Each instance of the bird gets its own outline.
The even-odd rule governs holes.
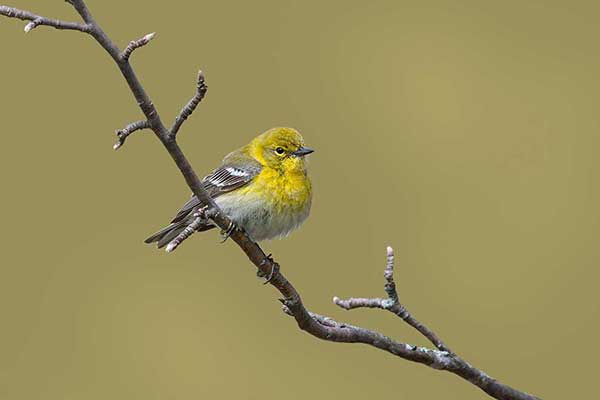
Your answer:
[[[310,212],[312,201],[312,185],[307,170],[307,156],[315,151],[306,146],[303,137],[297,130],[287,127],[274,127],[256,137],[249,143],[225,156],[220,166],[202,179],[202,185],[218,206],[232,221],[234,227],[242,230],[255,242],[285,237],[300,226],[307,218]],[[181,234],[200,214],[206,207],[194,194],[176,214],[170,224],[144,240],[146,244],[156,243],[158,248],[167,247],[167,251],[171,251],[174,246],[166,246]],[[206,231],[216,227],[211,221],[205,218],[195,231]]]

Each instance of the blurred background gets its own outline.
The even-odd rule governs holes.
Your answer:
[[[202,2],[88,1],[98,21],[120,46],[156,30],[156,40],[134,54],[132,64],[168,124],[194,92],[197,69],[205,70],[210,92],[179,135],[182,146],[200,175],[211,171],[225,154],[271,126],[287,125],[299,129],[315,152],[310,164],[316,195],[309,222],[286,240],[262,243],[266,252],[272,252],[311,310],[378,331],[410,344],[428,344],[392,314],[370,310],[344,311],[330,303],[333,296],[382,296],[386,244],[397,252],[397,279],[403,303],[465,359],[505,383],[548,399],[590,394],[595,386],[600,299],[597,293],[600,228],[599,94],[598,2],[522,1],[487,2],[473,1],[305,1]],[[111,59],[88,36],[41,27],[25,36],[22,22],[1,18],[2,57],[0,179],[2,183],[0,281],[0,399],[83,399],[312,398],[482,399],[485,394],[456,376],[413,364],[365,346],[324,343],[298,330],[293,320],[281,313],[275,289],[263,287],[242,252],[231,242],[221,245],[216,231],[194,237],[171,256],[143,244],[143,239],[166,223],[190,194],[172,161],[150,132],[135,134],[119,152],[113,153],[114,131],[142,116]],[[10,4],[51,17],[76,20],[75,12],[62,1],[11,0]]]

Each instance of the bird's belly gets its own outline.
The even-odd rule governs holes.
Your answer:
[[[260,241],[269,239],[280,238],[286,236],[301,225],[308,216],[311,202],[309,198],[301,204],[297,204],[293,207],[274,205],[272,199],[261,197],[249,192],[245,193],[241,193],[229,194],[218,197],[215,200],[219,207],[241,228],[255,241]]]

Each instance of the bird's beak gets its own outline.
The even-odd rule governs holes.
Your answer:
[[[306,147],[300,147],[300,148],[292,153],[294,155],[298,157],[302,157],[312,153],[314,152],[314,150],[310,148]]]

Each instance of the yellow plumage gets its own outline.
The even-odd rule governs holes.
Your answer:
[[[280,209],[287,208],[294,210],[304,207],[309,200],[310,202],[312,195],[312,190],[311,183],[305,173],[298,173],[290,172],[281,174],[279,171],[267,167],[262,170],[255,179],[252,185],[239,189],[240,191],[261,196],[275,207]]]

